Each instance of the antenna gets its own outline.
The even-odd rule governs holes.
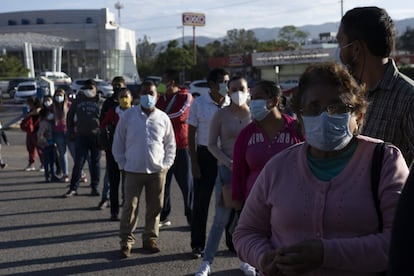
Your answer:
[[[118,24],[121,25],[121,16],[120,12],[123,7],[124,9],[124,5],[118,0],[115,4],[114,6],[116,10],[117,8],[118,12]]]

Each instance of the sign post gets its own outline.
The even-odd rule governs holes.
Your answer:
[[[193,64],[196,65],[197,63],[197,57],[196,59],[197,53],[196,42],[195,31],[195,27],[198,26],[205,26],[206,19],[204,14],[202,13],[197,13],[187,12],[182,14],[183,29],[185,25],[186,26],[192,26],[193,28],[193,50],[194,54],[193,59]]]

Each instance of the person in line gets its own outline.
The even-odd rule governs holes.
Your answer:
[[[229,91],[229,95],[231,99],[231,104],[217,111],[214,115],[210,123],[208,146],[209,151],[218,160],[218,178],[215,185],[215,213],[213,223],[210,229],[203,259],[195,276],[208,276],[211,272],[211,267],[223,233],[228,222],[232,211],[231,192],[231,185],[233,158],[233,150],[235,141],[239,133],[245,126],[251,122],[249,108],[247,102],[249,95],[249,91],[246,79],[240,76],[236,76],[231,78],[228,83]],[[241,262],[241,267],[246,275],[255,275],[255,269]],[[230,194],[230,197],[225,196]]]
[[[39,120],[40,118],[39,127],[37,133],[37,144],[42,150],[43,154],[43,158],[45,182],[47,183],[61,181],[56,175],[55,168],[55,148],[53,136],[53,128],[52,124],[53,118],[48,115],[53,115],[48,108],[42,108],[39,113]]]
[[[66,120],[68,112],[70,108],[71,104],[65,92],[62,88],[58,88],[55,92],[53,99],[53,112],[54,116],[53,131],[53,138],[56,144],[59,159],[59,163],[61,168],[62,174],[60,181],[65,183],[69,182],[69,169],[67,153],[67,125]]]
[[[72,172],[69,190],[65,193],[64,197],[71,197],[77,195],[77,191],[81,177],[82,169],[88,157],[91,159],[90,165],[91,181],[91,196],[99,196],[98,186],[100,178],[100,164],[101,152],[99,149],[97,142],[97,137],[99,129],[99,121],[100,109],[99,98],[95,81],[91,79],[88,79],[77,95],[76,101],[72,103],[68,113],[67,120],[68,131],[70,137],[74,137],[75,145],[75,157],[74,166]]]
[[[111,148],[105,149],[106,157],[106,172],[107,170],[110,186],[110,207],[111,215],[110,219],[113,221],[118,221],[119,207],[120,206],[119,199],[119,185],[121,180],[122,194],[122,198],[124,198],[124,194],[123,190],[125,177],[124,176],[124,172],[119,169],[117,162],[116,162],[112,153],[112,143]],[[100,129],[111,129],[110,133],[113,139],[114,132],[119,119],[126,111],[132,107],[132,96],[131,91],[125,87],[121,88],[117,92],[119,105],[111,107],[107,112],[100,125]]]
[[[217,110],[229,105],[230,100],[227,94],[228,89],[227,84],[229,77],[229,73],[225,70],[221,68],[215,68],[210,71],[207,79],[210,90],[209,94],[204,94],[193,101],[188,119],[188,139],[194,188],[193,209],[191,229],[191,245],[193,258],[201,258],[204,252],[206,236],[206,227],[210,200],[217,176],[217,159],[212,155],[208,149],[208,143],[210,123],[212,118]]]
[[[5,145],[10,145],[8,141],[7,135],[6,134],[3,128],[3,126],[1,122],[0,123],[0,168],[3,169],[7,167],[7,162],[6,164],[2,158],[1,151],[1,145],[3,141]]]
[[[27,102],[28,110],[20,124],[21,129],[26,132],[26,146],[28,153],[29,157],[28,164],[24,170],[27,171],[35,171],[36,169],[35,165],[36,153],[39,157],[41,164],[38,170],[43,170],[43,154],[41,149],[37,145],[37,132],[39,121],[39,113],[42,108],[42,104],[39,98],[28,97]]]
[[[393,21],[385,10],[377,7],[359,7],[349,10],[343,17],[338,31],[337,38],[340,51],[339,55],[340,59],[346,66],[357,81],[366,85],[368,89],[366,97],[368,103],[361,134],[380,139],[393,144],[401,150],[408,165],[412,163],[414,156],[414,81],[399,72],[394,61],[390,56],[395,48],[396,29]]]
[[[253,121],[241,131],[235,143],[234,149],[232,187],[232,199],[236,201],[240,211],[246,200],[258,176],[265,165],[273,156],[296,143],[303,141],[300,127],[297,121],[280,110],[282,93],[280,87],[271,81],[262,80],[256,83],[251,92],[250,110]]]
[[[138,210],[141,192],[145,187],[145,199],[146,205],[144,229],[142,235],[143,249],[151,253],[156,253],[160,251],[157,242],[159,235],[159,225],[160,213],[162,209],[165,178],[168,170],[174,162],[176,146],[172,124],[167,114],[155,107],[157,96],[156,85],[150,81],[143,81],[140,92],[140,105],[129,109],[120,119],[116,127],[112,149],[112,153],[120,169],[125,172],[125,201],[122,211],[120,226],[120,232],[121,258],[128,258],[131,254],[131,249],[135,242],[134,232],[138,222]]]
[[[191,225],[193,190],[193,186],[190,163],[190,159],[188,145],[188,126],[187,121],[192,101],[192,97],[187,89],[181,89],[178,85],[178,72],[172,69],[166,69],[163,74],[160,85],[165,86],[165,93],[158,98],[156,107],[165,112],[170,118],[173,125],[177,147],[176,157],[172,166],[169,170],[167,174],[164,193],[164,200],[163,207],[160,218],[160,226],[168,226],[172,224],[168,217],[171,211],[171,203],[170,192],[173,175],[174,176],[183,196],[184,209],[184,213],[187,219],[188,224]]]
[[[303,125],[306,142],[295,145],[275,155],[266,165],[258,177],[242,210],[233,238],[234,245],[239,256],[253,265],[266,275],[303,275],[307,274],[324,275],[378,275],[386,269],[392,221],[401,190],[408,175],[408,168],[400,150],[392,145],[385,145],[381,171],[377,191],[371,191],[371,171],[374,150],[380,140],[357,134],[366,104],[363,95],[365,91],[343,67],[337,63],[329,62],[309,66],[300,78],[298,91],[292,99],[292,108]],[[374,202],[375,197],[379,199],[379,215]]]
[[[117,165],[112,156],[108,156],[106,155],[111,154],[111,148],[102,148],[105,152],[106,156],[106,168],[104,176],[102,191],[101,200],[98,205],[98,209],[102,210],[110,206],[110,184],[111,180],[109,174],[109,168],[114,168],[118,166]],[[100,125],[102,130],[102,122],[110,109],[116,108],[119,104],[118,100],[119,92],[122,88],[126,88],[125,79],[121,76],[117,76],[113,78],[111,83],[113,88],[113,95],[105,100],[102,105],[100,115]],[[118,174],[119,176],[119,170],[116,168],[113,177],[112,181],[115,183],[117,181],[118,184],[114,184],[118,191],[119,185],[119,177],[115,176]],[[113,220],[118,220],[114,215]],[[123,197],[123,191],[122,193],[122,199]],[[118,178],[118,180],[115,179]]]
[[[392,230],[389,257],[389,266],[387,272],[387,276],[414,275],[414,268],[412,264],[413,260],[412,249],[414,245],[413,233],[414,231],[414,223],[412,219],[414,212],[414,170],[412,167],[408,177],[398,203],[394,219]]]

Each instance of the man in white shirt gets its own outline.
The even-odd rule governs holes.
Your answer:
[[[150,81],[146,81],[142,84],[140,92],[140,105],[129,109],[120,119],[116,128],[112,150],[113,155],[120,169],[125,171],[125,199],[120,223],[121,255],[124,259],[131,255],[131,249],[135,242],[134,232],[137,226],[139,201],[142,189],[145,188],[146,209],[144,230],[142,236],[143,248],[152,254],[160,251],[157,242],[159,234],[159,226],[160,212],[162,208],[165,179],[168,170],[174,162],[176,150],[174,131],[169,117],[162,111],[155,107],[157,92],[155,84]]]
[[[207,147],[209,134],[210,122],[216,111],[225,106],[229,105],[230,100],[227,94],[227,83],[229,79],[229,73],[225,70],[221,68],[217,68],[210,71],[207,79],[210,89],[210,93],[201,95],[194,100],[190,110],[188,121],[188,141],[190,153],[193,178],[194,188],[193,209],[191,229],[191,241],[192,253],[194,258],[199,258],[203,255],[206,238],[206,226],[211,195],[214,188],[217,175],[217,160],[209,151]]]

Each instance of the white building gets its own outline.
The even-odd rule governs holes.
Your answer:
[[[105,79],[110,79],[117,75],[122,75],[128,78],[139,79],[136,64],[136,50],[135,31],[123,28],[116,24],[114,14],[106,8],[102,9],[78,10],[52,10],[0,13],[0,52],[19,56],[26,65],[32,72],[37,74],[43,71],[64,71],[73,78],[86,77],[99,77]]]

